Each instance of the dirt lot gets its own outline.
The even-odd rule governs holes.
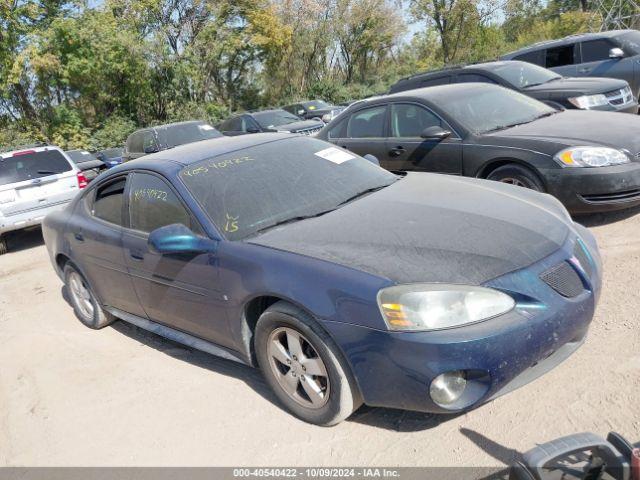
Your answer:
[[[83,328],[61,296],[61,283],[51,268],[39,230],[17,235],[11,240],[14,251],[0,258],[0,465],[272,465],[350,465],[407,466],[440,465],[502,465],[536,443],[582,430],[605,434],[613,428],[637,442],[640,437],[640,212],[594,217],[581,220],[594,229],[604,257],[605,276],[603,294],[587,343],[565,363],[536,382],[467,414],[451,418],[382,409],[363,408],[350,419],[334,428],[321,428],[302,423],[279,408],[256,370],[185,348],[120,322],[100,332]]]

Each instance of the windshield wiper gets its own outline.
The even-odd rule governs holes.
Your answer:
[[[490,129],[483,132],[481,133],[488,133],[496,131],[503,130],[521,125],[529,123],[538,118],[537,116],[536,118],[529,120],[511,124],[505,125],[496,126],[496,127]]]
[[[257,235],[271,229],[285,224],[292,223],[311,218],[318,217],[336,210],[348,203],[349,203],[363,196],[389,186],[390,184],[374,187],[373,187],[360,192],[359,193],[348,198],[334,207],[314,214],[297,216],[282,220],[257,230],[251,236]]]

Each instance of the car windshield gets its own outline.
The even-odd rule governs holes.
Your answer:
[[[67,155],[77,164],[97,160],[97,159],[94,155],[87,151],[79,150],[66,151]]]
[[[543,84],[563,78],[556,73],[542,67],[525,62],[514,61],[512,62],[505,62],[492,69],[492,72],[499,76],[517,88],[525,88]]]
[[[3,185],[35,179],[66,172],[71,170],[72,167],[59,150],[47,150],[38,152],[34,151],[30,151],[18,152],[6,157],[0,158],[0,185]]]
[[[303,102],[304,107],[308,110],[312,110],[323,109],[329,107],[329,104],[321,100],[313,100],[311,101]]]
[[[275,110],[271,111],[257,112],[253,114],[253,117],[261,127],[266,129],[296,122],[301,120],[299,117],[283,110]]]
[[[281,223],[319,215],[335,209],[369,191],[385,187],[396,181],[399,177],[356,155],[319,140],[305,137],[278,140],[217,156],[185,167],[180,173],[180,178],[220,231],[230,240],[240,240]]]
[[[482,88],[470,88],[463,90],[458,90],[444,101],[439,103],[439,107],[455,120],[472,132],[478,134],[506,128],[530,122],[542,117],[554,114],[558,111],[532,98],[512,90],[501,87],[483,84]]]
[[[628,54],[632,55],[636,55],[640,54],[640,31],[632,31],[623,34],[615,38],[623,50]]]
[[[223,136],[220,132],[210,125],[203,122],[201,123],[190,123],[167,126],[158,129],[158,134],[159,142],[169,148],[189,143],[221,137]]]
[[[112,149],[107,149],[102,151],[102,153],[105,157],[110,159],[115,158],[122,157],[123,153],[123,149],[121,148],[110,148]]]

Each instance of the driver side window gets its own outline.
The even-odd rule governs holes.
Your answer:
[[[179,223],[197,232],[194,226],[190,215],[180,200],[173,192],[164,180],[154,175],[142,173],[134,173],[130,179],[129,196],[129,208],[130,228],[147,233],[164,226]]]
[[[443,123],[440,118],[428,110],[415,104],[393,104],[391,112],[391,131],[392,137],[398,138],[419,137],[424,129],[435,126],[440,127],[444,127]]]

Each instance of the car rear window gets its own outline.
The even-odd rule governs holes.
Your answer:
[[[59,150],[47,150],[45,151],[28,151],[15,153],[11,156],[5,157],[0,159],[0,185],[3,185],[36,179],[70,171],[72,168],[69,162]]]

